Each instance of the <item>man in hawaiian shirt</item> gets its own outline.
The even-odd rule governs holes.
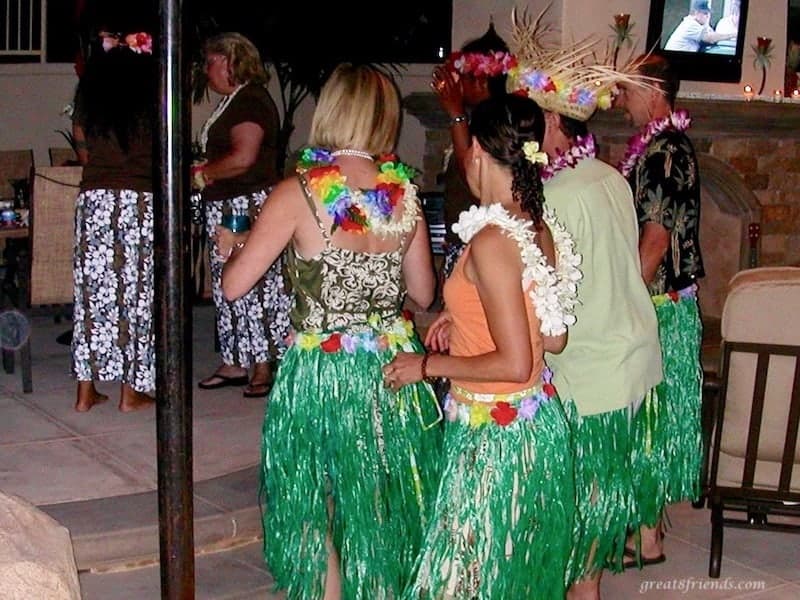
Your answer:
[[[705,275],[699,241],[700,207],[700,185],[695,151],[685,132],[691,121],[685,111],[673,111],[679,84],[667,60],[657,53],[639,57],[634,63],[637,72],[660,83],[654,87],[622,85],[616,103],[641,130],[631,141],[619,169],[631,184],[639,223],[642,272],[657,312],[663,359],[664,381],[655,397],[648,400],[636,416],[637,457],[634,472],[638,477],[636,482],[640,533],[640,547],[630,564],[647,564],[663,561],[662,511],[667,504],[695,499],[699,496],[702,449],[700,419],[702,384],[702,370],[700,360],[701,325],[696,297],[697,279]]]

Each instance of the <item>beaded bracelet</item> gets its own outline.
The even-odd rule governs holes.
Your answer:
[[[428,376],[427,371],[427,363],[431,355],[430,353],[425,353],[422,359],[421,366],[421,370],[422,380],[426,381],[430,383],[432,382],[433,378]]]

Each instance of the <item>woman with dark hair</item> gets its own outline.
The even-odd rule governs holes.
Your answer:
[[[277,161],[279,118],[277,109],[266,88],[267,74],[257,49],[250,40],[238,33],[222,33],[207,40],[204,50],[206,75],[209,88],[223,97],[200,131],[200,143],[206,159],[193,167],[193,183],[202,193],[205,210],[213,300],[216,308],[216,323],[222,362],[215,372],[198,383],[201,389],[215,389],[227,386],[246,385],[243,394],[247,397],[262,397],[267,395],[272,379],[272,367],[283,351],[289,324],[288,315],[290,300],[285,291],[282,271],[283,259],[276,260],[245,296],[233,301],[226,300],[220,287],[224,257],[220,255],[218,245],[218,227],[232,228],[238,232],[256,217],[267,198],[270,187],[278,181]],[[248,378],[248,371],[252,365],[253,371]]]
[[[76,137],[80,142],[79,155],[84,166],[75,219],[73,372],[78,382],[76,411],[87,411],[108,398],[95,389],[94,380],[122,382],[119,409],[126,412],[150,406],[154,400],[146,394],[155,388],[155,353],[152,317],[153,291],[153,125],[157,120],[157,71],[152,55],[152,39],[149,33],[140,32],[124,35],[101,32],[102,47],[92,54],[78,88],[73,118]]]
[[[563,348],[575,298],[575,281],[580,278],[570,236],[545,212],[540,169],[548,159],[540,149],[544,128],[543,112],[531,99],[507,94],[484,101],[474,109],[469,127],[472,139],[466,163],[467,182],[482,204],[463,213],[454,228],[467,245],[443,288],[447,309],[428,330],[426,345],[434,354],[400,353],[384,370],[385,380],[394,389],[431,377],[450,377],[452,385],[445,402],[444,471],[435,506],[415,569],[415,578],[403,598],[564,598],[565,572],[571,548],[574,505],[574,479],[567,422],[544,360],[544,351],[558,352]]]

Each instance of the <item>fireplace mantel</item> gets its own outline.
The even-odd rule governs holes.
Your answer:
[[[678,109],[686,109],[693,118],[692,135],[697,136],[712,135],[716,137],[795,138],[800,138],[800,102],[785,101],[780,103],[765,101],[710,100],[691,98],[679,98],[676,104]],[[412,115],[418,119],[423,126],[429,129],[443,129],[448,127],[449,121],[434,94],[429,92],[414,92],[404,97],[404,107]],[[624,118],[622,110],[598,111],[589,123],[591,131],[600,136],[629,136],[636,131]]]
[[[706,193],[710,195],[727,193],[719,183],[727,178],[741,187],[739,196],[754,199],[757,206],[747,218],[759,217],[761,228],[761,264],[770,265],[800,264],[800,102],[781,102],[679,98],[676,107],[688,110],[693,120],[689,134],[705,168]],[[421,189],[428,191],[441,190],[441,181],[437,178],[445,152],[451,142],[448,119],[434,94],[429,92],[416,92],[404,97],[404,107],[426,129],[426,136]],[[626,121],[622,110],[600,111],[588,124],[598,142],[598,157],[615,165],[624,155],[627,141],[637,130]]]

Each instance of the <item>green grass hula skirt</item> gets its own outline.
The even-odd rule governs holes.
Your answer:
[[[664,380],[642,405],[635,419],[635,438],[633,456],[633,464],[637,497],[638,524],[652,526],[657,523],[665,506],[677,502],[696,499],[699,495],[702,454],[701,417],[702,387],[702,370],[700,359],[702,328],[695,293],[693,286],[678,293],[666,294],[653,298],[657,313],[664,374]]]
[[[431,387],[423,383],[405,386],[396,393],[383,387],[381,367],[392,359],[398,350],[422,351],[408,321],[403,325],[387,329],[379,337],[371,332],[354,333],[298,334],[281,364],[267,406],[263,428],[262,471],[264,555],[278,588],[286,589],[288,598],[308,600],[322,597],[327,563],[326,534],[331,533],[333,545],[339,554],[343,599],[370,599],[397,598],[409,579],[438,482],[441,442],[440,412]]]
[[[565,573],[570,550],[574,511],[573,467],[569,449],[568,426],[559,400],[553,396],[532,408],[531,399],[537,397],[535,388],[534,395],[488,405],[478,402],[467,405],[448,399],[444,408],[449,420],[445,423],[444,470],[432,519],[428,525],[412,583],[403,595],[403,599],[563,599],[565,592]]]
[[[606,568],[619,573],[622,569],[623,553],[629,524],[634,514],[635,499],[630,463],[632,441],[631,410],[626,408],[606,413],[581,417],[572,402],[566,402],[565,406],[571,429],[575,468],[576,504],[577,508],[572,552],[568,569],[568,584],[591,577]]]

